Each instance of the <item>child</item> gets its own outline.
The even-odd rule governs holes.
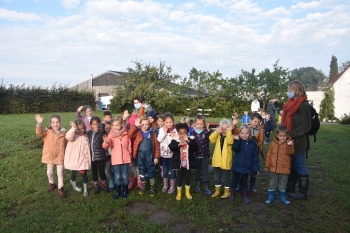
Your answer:
[[[105,164],[106,162],[106,154],[105,150],[102,146],[103,138],[106,134],[105,129],[105,124],[101,124],[101,121],[99,117],[92,117],[90,121],[91,129],[88,133],[88,137],[90,145],[90,150],[92,161],[91,168],[92,166],[92,174],[94,185],[94,194],[99,194],[100,190],[98,183],[98,172],[99,172],[101,180],[103,191],[108,192],[109,190],[106,184]]]
[[[128,167],[131,162],[131,155],[132,151],[131,146],[131,142],[126,130],[122,116],[118,116],[112,120],[112,127],[110,132],[107,137],[104,138],[103,147],[105,149],[111,148],[111,164],[113,165],[115,186],[116,193],[114,197],[115,200],[118,199],[121,194],[121,185],[120,178],[122,175],[123,183],[123,198],[128,198],[128,183],[129,185],[128,176]]]
[[[189,117],[185,116],[180,119],[180,123],[186,123],[188,126],[189,127],[188,131],[188,135],[189,137],[193,129],[191,126]]]
[[[84,105],[86,106],[81,106],[77,109],[76,113],[76,117],[79,119],[82,119],[84,121],[86,129],[87,132],[91,130],[90,123],[90,122],[92,115],[92,109],[90,105]],[[82,109],[85,113],[85,116],[81,116],[80,113]]]
[[[261,124],[264,124],[265,126],[266,120],[266,115],[265,111],[262,110],[260,114],[261,114],[262,119]]]
[[[290,172],[291,164],[291,157],[294,153],[294,143],[290,136],[288,136],[288,131],[287,127],[283,126],[279,126],[276,130],[276,135],[271,143],[267,154],[266,161],[266,166],[265,171],[270,173],[270,185],[268,191],[268,200],[264,203],[271,204],[274,200],[275,190],[278,184],[279,193],[279,197],[280,201],[287,205],[291,204],[285,197],[285,190]]]
[[[47,174],[49,182],[48,192],[52,192],[56,187],[54,179],[53,174],[54,165],[56,164],[57,173],[58,179],[58,194],[62,197],[66,197],[66,193],[64,191],[64,172],[63,174],[64,166],[64,155],[67,142],[66,137],[66,131],[61,125],[61,117],[58,115],[52,115],[50,118],[50,126],[43,130],[42,127],[43,117],[40,116],[40,114],[36,114],[35,118],[37,122],[36,129],[36,133],[39,137],[43,138],[44,143],[42,157],[42,163],[47,163]]]
[[[157,137],[158,137],[160,128],[162,128],[164,125],[164,116],[163,114],[159,114],[158,116],[157,114],[157,125],[155,131]],[[162,160],[160,159],[158,165],[159,163],[160,172],[162,178],[163,176],[163,169]]]
[[[175,171],[171,168],[171,158],[173,154],[173,153],[169,148],[169,146],[168,146],[173,138],[178,137],[177,132],[174,125],[174,118],[172,114],[168,112],[164,114],[164,125],[163,127],[159,129],[159,134],[157,138],[157,139],[160,143],[160,154],[163,167],[163,183],[164,183],[162,191],[166,192],[168,189],[168,194],[170,194],[174,193],[175,189],[176,175]],[[169,170],[171,174],[170,181],[170,186],[169,191],[168,188],[168,176]]]
[[[104,123],[108,122],[112,120],[112,113],[109,111],[104,111],[103,115],[104,115],[102,123]]]
[[[195,118],[195,127],[191,134],[194,138],[198,145],[198,146],[195,152],[196,161],[195,165],[196,171],[196,176],[197,186],[195,190],[196,194],[200,191],[200,187],[202,179],[200,178],[203,176],[205,187],[205,196],[211,196],[211,193],[209,189],[209,173],[208,169],[210,156],[209,153],[209,137],[212,132],[209,127],[209,123],[205,124],[205,117],[202,115],[197,115]]]
[[[244,115],[242,117],[242,124],[248,125],[250,122],[250,118],[248,114],[248,111],[244,111]]]
[[[247,125],[242,125],[239,130],[239,136],[237,135],[234,136],[234,142],[232,146],[232,149],[235,153],[232,166],[233,175],[233,179],[231,187],[230,201],[234,201],[234,195],[237,185],[239,181],[242,188],[242,199],[245,204],[249,203],[247,196],[247,184],[248,176],[252,171],[256,174],[259,174],[260,169],[259,166],[259,160],[258,147],[256,143],[250,139],[251,135],[251,131]]]
[[[283,110],[280,110],[280,112],[278,116],[278,125],[281,125],[282,124],[282,120]]]
[[[138,173],[137,164],[137,160],[132,157],[131,160],[131,164],[128,169],[129,181],[128,189],[130,190],[134,187],[135,183],[135,178],[137,178],[137,187],[138,189],[142,189],[142,183],[140,177]],[[137,113],[131,113],[133,114],[129,117],[128,122],[126,129],[128,130],[132,127],[130,126],[135,126],[135,122],[138,118],[139,117],[135,114]],[[134,140],[135,139],[131,138],[130,137],[132,150],[133,150]],[[126,119],[126,115],[129,115],[127,114],[125,114],[124,116]],[[124,110],[127,112],[128,113],[128,110]]]
[[[156,128],[157,124],[156,122],[157,116],[155,111],[150,111],[147,115],[148,120],[149,118],[149,123],[151,128],[154,129]]]
[[[87,170],[91,170],[91,161],[88,137],[87,137],[85,124],[82,119],[78,119],[74,122],[70,121],[71,129],[66,133],[66,138],[68,141],[67,147],[65,152],[64,163],[64,168],[71,170],[71,177],[70,182],[74,190],[81,193],[81,188],[76,186],[76,176],[78,170],[82,176],[83,182],[83,186],[84,190],[83,194],[86,198],[88,195],[88,191],[87,187],[88,185],[88,181]]]
[[[155,132],[150,126],[149,119],[146,117],[142,117],[140,121],[135,122],[136,126],[132,126],[128,132],[129,138],[134,138],[133,153],[133,158],[139,160],[137,161],[139,173],[141,180],[142,184],[142,188],[138,194],[144,194],[146,188],[147,178],[149,179],[151,187],[150,192],[150,196],[155,196],[155,186],[154,188],[155,180],[155,165],[157,164],[160,157],[159,143]],[[140,125],[140,129],[138,128]]]
[[[115,173],[111,172],[111,148],[108,148],[106,151],[106,159],[105,172],[107,179],[108,177],[109,183],[109,187],[108,187],[110,191],[113,190],[114,186],[114,174]],[[103,124],[105,124],[105,128],[106,134],[109,134],[111,129],[112,124],[111,121],[107,121]],[[112,115],[105,115],[105,118],[108,119]]]
[[[264,142],[264,144],[269,144],[270,134],[273,129],[273,125],[274,123],[270,118],[270,114],[268,113],[267,112],[265,116],[266,120],[264,128],[265,138],[266,138]]]
[[[190,169],[195,169],[195,158],[194,154],[196,150],[198,145],[196,141],[193,136],[187,137],[189,127],[187,123],[180,123],[176,125],[176,129],[178,133],[178,137],[173,139],[169,145],[170,150],[174,153],[171,159],[171,163],[172,169],[178,170],[177,195],[175,200],[181,200],[182,192],[182,183],[185,178],[185,194],[187,199],[191,200],[193,198],[190,194],[190,177],[191,173]]]
[[[212,159],[212,166],[214,169],[214,175],[215,193],[210,197],[218,197],[220,194],[221,185],[224,185],[225,189],[224,194],[219,198],[224,199],[230,197],[230,190],[229,177],[230,171],[232,167],[232,149],[233,139],[232,132],[233,126],[229,120],[224,118],[220,121],[219,125],[213,133],[209,137],[210,143],[215,143],[215,147],[214,152]]]
[[[232,122],[234,119],[238,119],[238,113],[236,112],[234,112],[232,116]]]

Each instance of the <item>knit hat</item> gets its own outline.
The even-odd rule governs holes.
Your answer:
[[[132,114],[128,120],[128,125],[130,126],[135,125],[135,121],[137,117],[136,113],[132,113]]]
[[[151,116],[154,120],[158,119],[156,117],[156,112],[154,111],[150,111],[147,115],[147,117]]]

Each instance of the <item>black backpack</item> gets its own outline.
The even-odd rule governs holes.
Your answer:
[[[320,125],[319,116],[317,112],[312,105],[309,104],[308,101],[306,101],[308,104],[310,108],[311,118],[311,127],[308,133],[306,133],[310,136],[314,135],[314,142],[316,142],[316,134],[318,131],[320,127]],[[306,155],[306,159],[308,156],[308,150],[310,150],[310,140],[308,136],[307,139],[307,144]]]

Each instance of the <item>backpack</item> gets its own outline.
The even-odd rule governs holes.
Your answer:
[[[312,105],[311,105],[306,101],[307,102],[310,109],[311,125],[310,129],[307,134],[310,136],[314,135],[314,141],[316,144],[316,134],[318,131],[320,127],[320,125],[319,116],[317,112]],[[310,149],[310,140],[308,136],[307,139],[307,145],[306,154],[306,158],[308,158],[308,152]]]

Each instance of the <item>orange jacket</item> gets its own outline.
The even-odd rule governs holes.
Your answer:
[[[294,153],[294,147],[293,145],[289,146],[288,147],[287,142],[292,140],[289,136],[286,141],[280,144],[279,145],[278,140],[275,136],[273,140],[271,143],[267,154],[266,161],[266,167],[270,173],[271,172],[281,174],[290,174],[291,162],[291,157]]]
[[[133,158],[137,159],[138,150],[139,146],[141,143],[143,139],[142,133],[141,132],[139,128],[135,126],[130,126],[130,128],[128,131],[128,135],[131,139],[134,138],[133,151]],[[153,157],[159,159],[160,157],[160,148],[159,144],[160,144],[157,139],[157,137],[154,130],[152,130],[152,139],[153,153]]]

